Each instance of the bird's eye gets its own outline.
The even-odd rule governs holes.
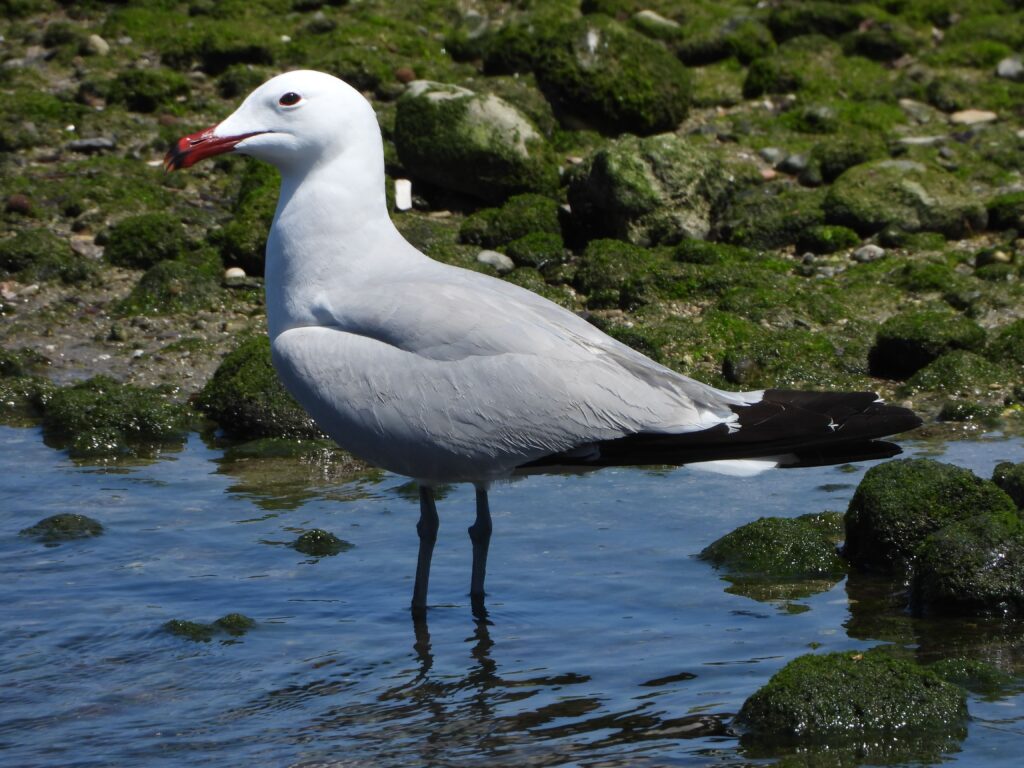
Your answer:
[[[279,104],[282,106],[295,106],[302,98],[298,93],[292,92],[288,92],[279,97]]]

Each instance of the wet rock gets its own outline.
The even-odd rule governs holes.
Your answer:
[[[213,638],[214,630],[210,624],[206,624],[184,620],[174,619],[164,623],[164,630],[170,634],[184,638],[194,642],[208,642]]]
[[[992,481],[1008,494],[1020,510],[1024,510],[1024,463],[1001,462],[994,469]]]
[[[906,383],[905,388],[907,392],[925,391],[942,393],[953,396],[975,397],[987,394],[991,385],[1007,380],[1006,372],[979,354],[959,349],[944,353],[927,365],[915,372]]]
[[[515,268],[515,264],[511,258],[499,252],[491,250],[483,250],[478,253],[476,258],[477,262],[491,267],[500,273],[505,273],[510,271]]]
[[[990,511],[952,523],[926,537],[917,550],[911,587],[911,604],[915,611],[928,614],[1005,615],[1020,616],[1024,611],[1024,525],[1010,501],[1010,509],[998,512]]]
[[[814,522],[798,518],[767,517],[742,526],[712,543],[700,553],[701,559],[707,560],[726,573],[730,580],[764,580],[787,581],[804,579],[839,578],[846,572],[846,563],[838,556],[835,543],[825,530]]]
[[[745,701],[736,718],[736,724],[747,731],[746,741],[782,743],[839,743],[849,738],[859,743],[879,741],[924,732],[933,732],[938,736],[955,732],[962,738],[966,733],[967,706],[964,690],[943,680],[932,671],[880,649],[799,656],[774,675],[767,684]]]
[[[997,363],[1015,367],[1024,366],[1024,319],[1016,320],[997,330],[991,343],[985,351],[986,356],[991,360]]]
[[[297,538],[292,547],[301,553],[315,557],[333,556],[351,548],[351,544],[339,538],[330,532],[319,529],[310,529]]]
[[[512,259],[516,266],[540,268],[561,262],[565,259],[565,246],[560,235],[549,232],[535,232],[508,243],[505,250],[508,257]]]
[[[488,208],[477,211],[465,219],[460,228],[459,235],[463,242],[482,246],[486,248],[495,248],[532,234],[543,233],[560,236],[559,209],[556,200],[537,194],[525,194],[512,197],[500,208]]]
[[[32,526],[21,530],[20,535],[33,538],[51,546],[70,540],[94,537],[103,534],[103,527],[101,523],[85,515],[70,513],[62,513],[45,518]]]
[[[223,630],[229,635],[237,637],[242,635],[255,626],[256,622],[252,618],[240,613],[230,613],[215,620],[214,627]]]
[[[1014,684],[1015,678],[988,662],[961,656],[942,659],[929,665],[928,669],[938,675],[944,680],[979,695],[988,696],[998,696]]]
[[[843,555],[858,567],[884,573],[897,573],[916,557],[926,537],[950,524],[981,514],[1000,518],[1009,514],[1016,515],[1016,509],[1011,499],[992,482],[979,478],[970,470],[927,459],[910,459],[892,461],[872,467],[865,475],[851,500],[845,516],[846,540]]]
[[[691,79],[687,68],[661,44],[607,17],[595,13],[560,26],[545,43],[533,65],[538,84],[556,107],[556,111],[569,114],[606,132],[628,132],[645,135],[674,129],[687,115],[691,92]]]
[[[306,413],[285,389],[278,379],[270,358],[270,341],[265,335],[259,335],[246,340],[224,358],[214,374],[196,398],[196,406],[216,421],[228,436],[238,439],[251,439],[261,437],[321,437],[321,433]]]
[[[55,391],[45,407],[43,422],[44,434],[48,442],[67,449],[70,455],[77,458],[96,458],[126,456],[151,456],[163,448],[177,448],[183,443],[191,420],[188,410],[184,405],[172,401],[166,393],[120,383],[106,376],[96,376],[90,379]]]
[[[545,140],[531,120],[513,106],[494,95],[476,93],[464,88],[421,80],[410,84],[398,103],[395,121],[394,141],[401,162],[412,175],[441,188],[470,195],[491,202],[498,202],[513,194],[529,191],[549,191],[557,187],[557,168],[549,156]]]
[[[112,227],[107,235],[104,256],[108,262],[117,266],[145,270],[163,260],[177,258],[185,253],[187,248],[185,231],[180,221],[164,213],[148,213],[123,219]]]
[[[39,282],[55,280],[71,284],[84,282],[95,274],[95,268],[92,263],[75,255],[66,241],[53,234],[48,229],[38,228],[21,230],[12,237],[0,241],[0,277],[15,277],[22,282]]]
[[[718,158],[704,145],[693,144],[673,134],[664,134],[645,138],[624,137],[599,150],[574,169],[569,183],[568,196],[574,219],[590,238],[613,237],[644,246],[662,243],[674,243],[684,239],[704,239],[710,231],[712,214],[722,203],[729,190],[729,178]]]
[[[1005,58],[999,61],[996,68],[996,73],[998,77],[1011,80],[1017,82],[1024,80],[1024,62],[1020,57],[1015,56]]]
[[[985,209],[959,180],[944,171],[911,160],[879,160],[852,167],[838,177],[829,190],[824,202],[824,209],[828,222],[848,226],[865,236],[872,235],[890,225],[897,225],[907,232],[926,230],[940,233],[949,238],[961,237],[983,230],[987,222]]]
[[[970,400],[956,400],[943,403],[937,416],[937,422],[971,422],[993,426],[997,424],[1002,411],[1002,407],[975,402]]]
[[[896,379],[906,379],[944,353],[954,350],[978,351],[985,345],[985,331],[977,323],[959,314],[937,310],[918,310],[895,315],[884,322],[877,332],[875,343],[869,354],[869,365],[873,375]]]

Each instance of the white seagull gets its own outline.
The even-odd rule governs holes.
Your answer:
[[[419,553],[412,604],[414,616],[425,615],[430,561],[439,524],[432,489],[440,483],[471,482],[476,486],[476,519],[469,532],[474,547],[470,597],[481,602],[491,525],[487,494],[491,482],[540,468],[699,463],[706,467],[745,476],[770,467],[819,464],[896,454],[898,447],[872,439],[918,427],[920,420],[907,409],[883,405],[873,393],[828,393],[783,391],[727,392],[687,378],[611,338],[579,316],[534,293],[499,279],[434,261],[407,242],[392,223],[386,205],[382,136],[372,106],[353,88],[331,75],[313,71],[293,71],[273,78],[253,91],[235,112],[218,125],[180,139],[166,156],[167,169],[185,168],[204,158],[231,151],[271,163],[281,171],[281,190],[266,253],[266,307],[273,362],[282,382],[325,432],[347,450],[385,469],[416,479],[420,492]]]

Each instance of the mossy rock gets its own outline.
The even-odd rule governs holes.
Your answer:
[[[952,523],[981,514],[997,516],[1017,513],[1012,500],[992,482],[980,478],[967,469],[927,459],[908,459],[887,462],[870,468],[860,483],[847,509],[845,523],[847,535],[843,555],[858,567],[885,573],[896,573],[915,557],[927,536]]]
[[[855,132],[851,135],[841,135],[819,142],[812,147],[810,154],[810,161],[819,171],[822,181],[831,183],[849,168],[882,158],[888,154],[884,140],[875,132],[859,132]]]
[[[321,437],[322,434],[307,414],[281,384],[271,362],[270,341],[266,336],[258,335],[246,340],[224,358],[213,375],[196,398],[196,406],[216,421],[228,436],[238,439],[252,439],[262,437]]]
[[[772,54],[776,48],[775,41],[768,27],[756,19],[748,16],[734,16],[710,28],[694,29],[702,25],[703,20],[678,28],[674,35],[664,35],[675,48],[678,57],[686,64],[692,66],[705,66],[732,57],[746,66],[756,59]],[[634,24],[643,29],[637,22],[635,15]]]
[[[169,66],[181,70],[187,70],[196,65],[209,75],[218,75],[235,64],[272,65],[275,61],[279,37],[269,29],[244,23],[239,19],[225,19],[207,18],[196,24],[190,25],[173,36],[164,43],[160,59]]]
[[[994,230],[1009,229],[1024,229],[1024,191],[1018,191],[999,195],[989,200],[986,204],[989,220],[989,227]]]
[[[905,387],[908,392],[940,392],[953,396],[976,396],[986,394],[991,385],[1007,380],[1007,375],[1003,370],[980,355],[963,350],[954,350],[945,353],[914,373],[906,383]]]
[[[980,695],[995,696],[1012,687],[1015,682],[1015,677],[986,661],[960,656],[942,659],[929,665],[928,669],[947,681]]]
[[[686,67],[661,44],[603,15],[595,14],[561,25],[546,41],[533,66],[537,81],[559,112],[583,120],[599,130],[612,133],[627,132],[645,135],[674,129],[688,114],[691,91],[691,79]]]
[[[210,234],[209,241],[219,252],[224,265],[241,267],[248,275],[264,275],[266,245],[278,201],[280,182],[280,176],[277,170],[268,164],[249,160],[241,174],[239,188],[232,206],[232,217],[217,230]]]
[[[861,242],[859,235],[851,229],[837,225],[818,225],[809,227],[799,235],[796,245],[798,251],[809,251],[816,254],[829,254],[856,246]]]
[[[546,141],[533,122],[513,106],[494,95],[477,93],[461,87],[421,80],[411,83],[399,101],[395,117],[394,142],[401,162],[411,175],[440,188],[469,195],[492,203],[501,201],[511,195],[528,191],[553,192],[558,183],[557,167],[550,154]]]
[[[199,252],[193,260],[165,260],[156,263],[143,274],[129,295],[115,307],[121,315],[136,314],[168,314],[216,308],[222,297],[220,285],[222,267],[214,254]]]
[[[528,193],[511,197],[500,207],[482,209],[467,217],[460,227],[459,235],[463,242],[481,246],[485,248],[495,248],[528,236],[543,234],[561,236],[558,203],[551,198],[541,195]]]
[[[1010,496],[1019,509],[1024,510],[1024,463],[1001,462],[994,469],[992,481]]]
[[[36,373],[50,364],[49,359],[37,352],[27,347],[15,350],[0,348],[0,378],[28,377]]]
[[[871,371],[874,375],[896,379],[906,379],[945,353],[955,350],[977,351],[984,347],[986,337],[984,329],[973,321],[959,314],[938,310],[918,310],[896,315],[885,321],[879,329],[869,357]]]
[[[806,189],[775,184],[749,190],[736,196],[727,210],[717,221],[714,236],[730,243],[760,250],[779,248],[796,242],[807,229],[825,224],[823,205],[825,194],[823,189]]]
[[[587,296],[587,307],[592,308],[611,308],[634,309],[652,301],[656,296],[660,261],[651,251],[616,240],[604,239],[592,241],[587,247],[574,274],[574,287]]]
[[[104,249],[104,257],[108,262],[117,266],[138,269],[147,269],[164,260],[178,258],[186,252],[187,244],[185,231],[180,221],[163,213],[147,213],[123,219],[110,229]]]
[[[861,56],[881,62],[890,62],[915,53],[927,43],[927,37],[899,19],[878,19],[846,34],[843,38],[844,49],[851,55]]]
[[[232,636],[237,637],[243,635],[256,625],[255,620],[241,613],[230,613],[219,618],[214,621],[213,626],[223,631]]]
[[[21,530],[20,535],[36,539],[49,546],[53,546],[65,541],[94,537],[103,534],[103,525],[96,520],[82,514],[70,513],[62,513],[45,518],[32,526]]]
[[[1004,326],[998,330],[985,352],[986,356],[994,362],[1005,365],[1018,366],[1024,366],[1024,319],[1018,319]]]
[[[874,649],[864,652],[849,651],[797,657],[771,677],[770,681],[745,701],[736,718],[736,723],[753,737],[776,743],[810,743],[851,739],[864,741],[929,731],[944,735],[954,730],[963,734],[968,713],[965,693],[961,688],[946,682],[929,669],[881,650]]]
[[[819,34],[831,37],[838,37],[844,33],[856,30],[868,17],[865,8],[838,2],[799,2],[795,0],[787,0],[772,9],[768,17],[768,25],[777,40],[784,41],[803,35]]]
[[[713,265],[721,265],[756,261],[757,253],[750,249],[725,243],[688,239],[678,243],[673,252],[674,258],[681,262],[694,264]]]
[[[561,236],[551,232],[534,232],[508,243],[504,252],[519,266],[539,268],[559,263],[565,259],[565,246]]]
[[[82,283],[96,275],[95,265],[72,251],[68,243],[44,228],[21,230],[12,237],[0,241],[0,277],[12,277],[24,283],[57,280],[70,284]]]
[[[937,416],[937,421],[944,422],[972,422],[994,426],[998,422],[1002,412],[1002,408],[998,406],[976,402],[972,400],[953,400],[943,403]]]
[[[0,422],[17,426],[32,426],[37,422],[45,406],[56,390],[56,386],[46,379],[38,376],[0,376]]]
[[[774,517],[765,517],[740,527],[712,543],[700,553],[700,557],[726,572],[730,579],[785,581],[806,579],[839,578],[846,573],[846,563],[838,556],[835,543],[825,530],[806,520]]]
[[[676,243],[683,239],[705,239],[709,234],[713,214],[721,207],[730,189],[730,178],[712,149],[671,134],[644,137],[626,136],[593,153],[571,173],[568,195],[574,221],[588,238],[611,237],[644,246]]]
[[[1011,509],[975,515],[948,525],[926,537],[917,549],[911,585],[911,604],[915,611],[931,614],[1018,616],[1024,615],[1024,525],[1011,501]]]
[[[823,204],[828,222],[848,226],[865,236],[872,235],[891,225],[896,225],[909,232],[924,230],[938,232],[949,238],[959,238],[985,229],[987,221],[986,209],[967,188],[952,174],[914,161],[885,159],[854,166],[839,176],[831,186]]]
[[[302,534],[291,546],[299,552],[307,555],[319,557],[336,555],[351,548],[351,544],[324,530],[318,529],[312,529]]]
[[[75,103],[65,96],[57,96],[48,89],[35,86],[23,87],[7,87],[5,82],[5,88],[0,94],[0,152],[16,151],[33,147],[59,145],[66,139],[65,126],[69,124],[77,124],[86,112],[86,106]]]
[[[213,639],[214,631],[213,625],[185,620],[173,619],[166,622],[163,626],[164,630],[170,634],[187,639],[193,642],[208,642]]]
[[[150,113],[176,105],[179,98],[186,97],[190,94],[190,87],[185,77],[180,73],[161,68],[151,69],[131,69],[120,72],[109,87],[108,98],[111,102],[124,104],[129,110],[145,113]]]
[[[150,456],[163,447],[178,448],[184,442],[191,420],[188,409],[182,404],[174,402],[163,392],[120,383],[106,376],[96,376],[77,384],[56,390],[45,406],[43,426],[47,440],[67,449],[70,455],[77,458]]]

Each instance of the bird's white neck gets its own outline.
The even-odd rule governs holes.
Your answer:
[[[330,307],[335,308],[347,289],[356,290],[375,274],[392,273],[408,259],[423,258],[402,237],[391,222],[386,205],[382,144],[378,130],[374,130],[364,141],[307,168],[282,168],[281,191],[267,248],[266,289],[268,323],[271,339],[290,327],[331,324],[324,305],[330,293]]]

